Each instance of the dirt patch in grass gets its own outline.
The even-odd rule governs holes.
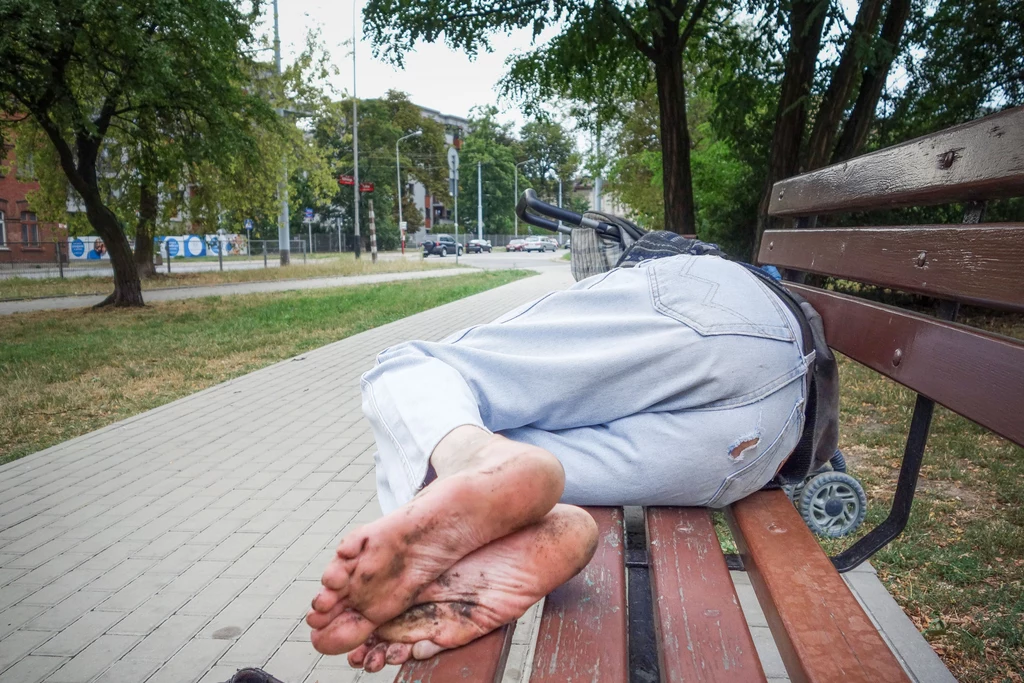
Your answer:
[[[0,316],[0,464],[155,407],[242,374],[351,335],[531,274],[518,271],[495,271],[444,278],[334,289],[196,299],[161,303],[134,310],[96,310],[54,311]]]

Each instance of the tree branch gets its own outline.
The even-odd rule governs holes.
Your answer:
[[[686,25],[681,36],[681,45],[684,49],[697,24],[700,20],[708,4],[708,0],[698,0]]]
[[[633,43],[638,50],[651,61],[655,61],[657,57],[657,53],[653,47],[640,35],[628,20],[614,4],[609,0],[604,0],[602,4],[609,13],[612,19]]]

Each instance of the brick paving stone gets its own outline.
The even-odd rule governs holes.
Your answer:
[[[206,625],[199,634],[200,637],[234,641],[244,633],[263,613],[275,599],[270,596],[251,596],[249,597],[238,597],[232,600],[228,606],[218,612]]]
[[[132,658],[143,660],[149,660],[162,663],[168,660],[200,630],[207,620],[206,617],[176,614],[169,618],[134,647],[129,653]]]
[[[211,616],[216,614],[228,604],[243,590],[249,585],[250,580],[242,578],[216,578],[180,609],[178,613]]]
[[[49,608],[27,623],[25,627],[31,629],[58,631],[74,622],[87,612],[109,597],[110,594],[88,590],[83,590],[74,593],[70,596],[56,605]],[[0,624],[4,618],[0,616]]]
[[[276,677],[284,681],[302,681],[322,656],[315,651],[310,643],[284,642],[266,665],[265,669]]]
[[[194,639],[183,647],[152,677],[148,679],[145,683],[191,683],[200,679],[213,665],[230,644],[223,641]]]
[[[67,658],[29,655],[21,659],[15,664],[0,674],[0,683],[37,683],[43,680],[46,676],[66,662]]]
[[[133,646],[137,639],[133,636],[111,635],[103,635],[94,641],[77,655],[65,663],[62,667],[45,679],[49,683],[86,683],[104,671]]]
[[[93,610],[86,613],[38,648],[34,653],[44,655],[67,656],[74,656],[82,651],[95,640],[101,636],[123,616],[115,612],[103,612]]]
[[[133,658],[130,653],[114,663],[99,678],[95,679],[95,683],[139,683],[146,680],[160,666],[161,662]]]
[[[37,617],[45,611],[45,607],[34,605],[23,605],[19,604],[0,611],[0,640]],[[44,627],[44,630],[51,630]]]
[[[294,627],[297,619],[270,619],[261,617],[237,640],[233,643],[226,653],[218,660],[218,664],[223,664],[243,666],[262,667],[277,648],[286,638]]]
[[[19,630],[0,640],[0,673],[29,653],[54,635],[50,632],[23,630]]]
[[[131,612],[115,625],[108,629],[108,633],[131,635],[146,635],[150,633],[186,603],[193,597],[191,593],[174,593],[162,592],[148,599]]]

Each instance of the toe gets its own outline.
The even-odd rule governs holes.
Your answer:
[[[311,606],[314,611],[325,614],[328,613],[340,602],[341,598],[338,592],[324,587],[317,594],[311,602]]]
[[[323,654],[333,655],[345,653],[354,649],[367,640],[377,626],[357,612],[350,610],[345,610],[325,627],[313,630],[311,634],[311,641],[315,649]]]
[[[399,665],[404,663],[412,657],[413,645],[402,643],[391,643],[387,648],[385,661],[389,665]]]
[[[385,642],[381,642],[370,649],[365,658],[363,666],[364,670],[370,673],[375,673],[383,669],[385,665],[386,654],[389,644]]]
[[[416,643],[412,647],[412,655],[415,659],[420,660],[428,659],[446,649],[428,640],[423,640]]]
[[[350,581],[351,573],[350,562],[344,560],[340,558],[335,558],[329,563],[322,576],[321,582],[326,587],[332,590],[340,592],[347,590]]]
[[[370,649],[368,644],[364,643],[349,653],[347,659],[350,666],[354,668],[362,668],[367,654]]]

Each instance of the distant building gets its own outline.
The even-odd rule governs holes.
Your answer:
[[[447,205],[451,204],[449,196],[428,195],[424,184],[414,180],[410,185],[414,200],[423,213],[425,222],[419,231],[408,235],[408,241],[414,244],[422,241],[433,230],[447,231],[454,227]],[[437,110],[419,106],[422,115],[444,126],[446,144],[461,149],[463,139],[470,131],[469,121],[461,117],[445,114]]]
[[[19,169],[13,145],[0,147],[0,265],[12,263],[56,263],[56,253],[55,240],[66,237],[66,232],[58,224],[40,223],[26,195],[39,189],[39,183],[35,180],[31,160]]]

